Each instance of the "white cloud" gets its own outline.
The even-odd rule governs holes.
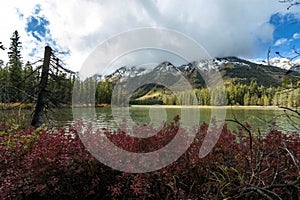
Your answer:
[[[212,56],[226,56],[233,55],[247,57],[253,57],[259,49],[257,45],[259,40],[266,43],[272,43],[273,33],[274,28],[268,22],[271,15],[277,12],[286,12],[286,5],[281,4],[273,0],[255,0],[243,2],[239,0],[218,0],[212,1],[198,0],[185,1],[163,0],[143,1],[135,0],[131,1],[115,0],[114,1],[106,0],[99,1],[95,0],[43,0],[23,1],[11,0],[1,2],[0,15],[1,24],[0,35],[0,40],[7,46],[9,46],[9,39],[12,33],[15,29],[19,30],[24,48],[24,58],[37,45],[40,47],[38,51],[40,56],[43,55],[42,51],[46,41],[38,42],[31,36],[25,32],[25,21],[27,17],[31,15],[36,4],[40,4],[42,9],[41,14],[45,16],[50,22],[49,28],[51,31],[51,35],[63,49],[70,49],[71,55],[66,61],[73,69],[78,70],[89,54],[102,42],[118,33],[141,27],[164,27],[181,32],[196,40],[199,44],[203,45]],[[0,59],[5,59],[7,53],[2,51],[0,54]],[[19,19],[17,9],[24,15],[23,19]]]
[[[273,45],[278,46],[282,45],[288,42],[288,39],[286,38],[280,38],[282,39],[278,39],[275,43],[275,44]]]
[[[7,49],[6,51],[0,51],[0,59],[7,61],[8,58],[7,53],[10,43],[10,38],[15,30],[19,32],[21,43],[22,41],[22,51],[23,61],[26,62],[27,60],[32,61],[39,59],[37,58],[33,58],[27,57],[35,47],[39,53],[36,57],[42,57],[43,53],[42,51],[44,47],[45,43],[45,39],[41,42],[39,42],[26,32],[26,18],[32,15],[35,7],[39,2],[38,0],[28,1],[21,3],[19,2],[21,1],[13,0],[10,1],[5,1],[1,2],[0,13],[0,20],[1,24],[0,35],[0,40],[4,45]]]
[[[294,33],[293,35],[293,39],[300,39],[300,33]]]

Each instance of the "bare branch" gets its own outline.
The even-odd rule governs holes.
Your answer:
[[[259,194],[263,197],[269,200],[275,200],[273,199],[282,200],[282,198],[278,196],[278,195],[271,191],[267,190],[266,189],[253,186],[249,187],[247,187],[243,189],[242,190],[242,194],[251,192],[255,192]]]
[[[287,147],[285,143],[283,143],[284,149],[284,150],[288,152],[289,155],[292,159],[295,165],[298,169],[299,175],[300,173],[300,164],[296,157],[295,157],[293,153],[291,153],[289,149]]]
[[[42,64],[41,66],[39,66],[29,74],[23,79],[26,80],[35,73],[42,68]]]
[[[289,107],[280,106],[279,108],[285,109],[295,113],[300,116],[300,112],[297,111],[297,110],[289,108]]]
[[[2,43],[1,41],[0,43],[0,49],[5,50],[6,49]]]

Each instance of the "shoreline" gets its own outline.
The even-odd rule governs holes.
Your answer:
[[[223,108],[230,109],[230,108],[237,109],[241,108],[242,109],[248,108],[251,109],[283,109],[278,106],[242,106],[238,105],[230,106],[232,105],[220,106],[202,105],[130,105],[130,107],[144,107],[155,106],[159,107],[174,108],[181,108],[179,107],[188,108],[221,108],[219,109]]]
[[[137,105],[133,104],[135,105],[129,105],[128,107],[152,107],[173,108],[181,108],[179,107],[186,108],[222,108],[231,109],[229,108],[236,109],[243,109],[247,108],[250,109],[284,109],[284,107],[276,106],[266,106],[252,105],[248,106],[240,105],[227,105],[223,106],[211,105],[158,105],[160,104],[154,105]],[[0,109],[7,110],[25,109],[28,110],[34,109],[34,104],[30,103],[25,104],[17,103],[0,103]],[[57,108],[94,108],[92,107],[98,108],[111,107],[111,104],[80,104],[70,105],[64,104]],[[285,107],[288,108],[293,109],[297,109],[300,107]],[[118,107],[117,105],[114,106]]]
[[[148,107],[153,107],[172,108],[213,108],[222,109],[220,108],[231,109],[229,108],[236,109],[246,109],[244,108],[251,109],[284,109],[283,107],[277,106],[252,106],[234,105],[219,106],[203,105],[130,105],[125,107],[134,107],[136,108],[141,107],[139,108]],[[92,105],[88,104],[90,105],[77,105],[73,106],[75,108],[89,108],[96,107],[94,108],[107,107],[111,107],[111,104],[100,104]],[[300,107],[286,107],[288,108],[293,109],[297,109]],[[72,105],[71,104],[70,107],[71,109],[72,107]],[[118,107],[117,105],[114,107]],[[123,106],[118,106],[121,107]]]

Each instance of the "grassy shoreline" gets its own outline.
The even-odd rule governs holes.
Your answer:
[[[245,108],[252,109],[284,109],[279,106],[266,106],[252,105],[248,106],[242,105],[228,105],[224,106],[208,105],[140,105],[132,104],[128,106],[131,107],[148,107],[153,106],[169,108],[177,108],[181,107],[192,108],[224,108],[229,109],[227,108],[238,109],[240,108],[245,109]],[[26,110],[34,109],[35,104],[31,103],[21,103],[17,102],[15,103],[0,103],[0,109],[6,110],[17,109],[28,109]],[[62,107],[61,108],[83,108],[102,107],[111,107],[111,104],[64,104],[60,106]],[[297,109],[297,107],[288,107],[286,108]]]
[[[0,109],[10,110],[15,109],[29,109],[27,110],[34,108],[34,104],[30,103],[24,103],[16,102],[14,103],[0,103]]]
[[[220,106],[202,105],[129,105],[132,107],[141,107],[156,106],[160,107],[177,108],[181,107],[192,108],[232,108],[236,109],[241,108],[245,109],[246,108],[251,108],[255,109],[260,108],[266,109],[267,108],[272,109],[277,108],[275,109],[280,109],[280,107],[278,106],[238,106],[236,105],[232,106],[228,105],[224,106]]]

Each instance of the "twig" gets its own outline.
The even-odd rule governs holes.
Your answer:
[[[289,107],[280,106],[279,108],[285,109],[295,113],[299,115],[300,117],[300,112],[297,111],[297,110],[289,108]]]
[[[298,169],[299,174],[300,176],[300,163],[299,162],[295,157],[290,151],[287,147],[285,143],[282,143],[284,147],[283,149],[288,152],[288,153],[292,159],[295,165]]]
[[[278,195],[273,192],[266,189],[253,186],[249,187],[247,187],[241,190],[242,194],[250,192],[255,192],[259,194],[263,197],[269,200],[275,200],[273,199],[282,200],[282,198],[278,196]]]

